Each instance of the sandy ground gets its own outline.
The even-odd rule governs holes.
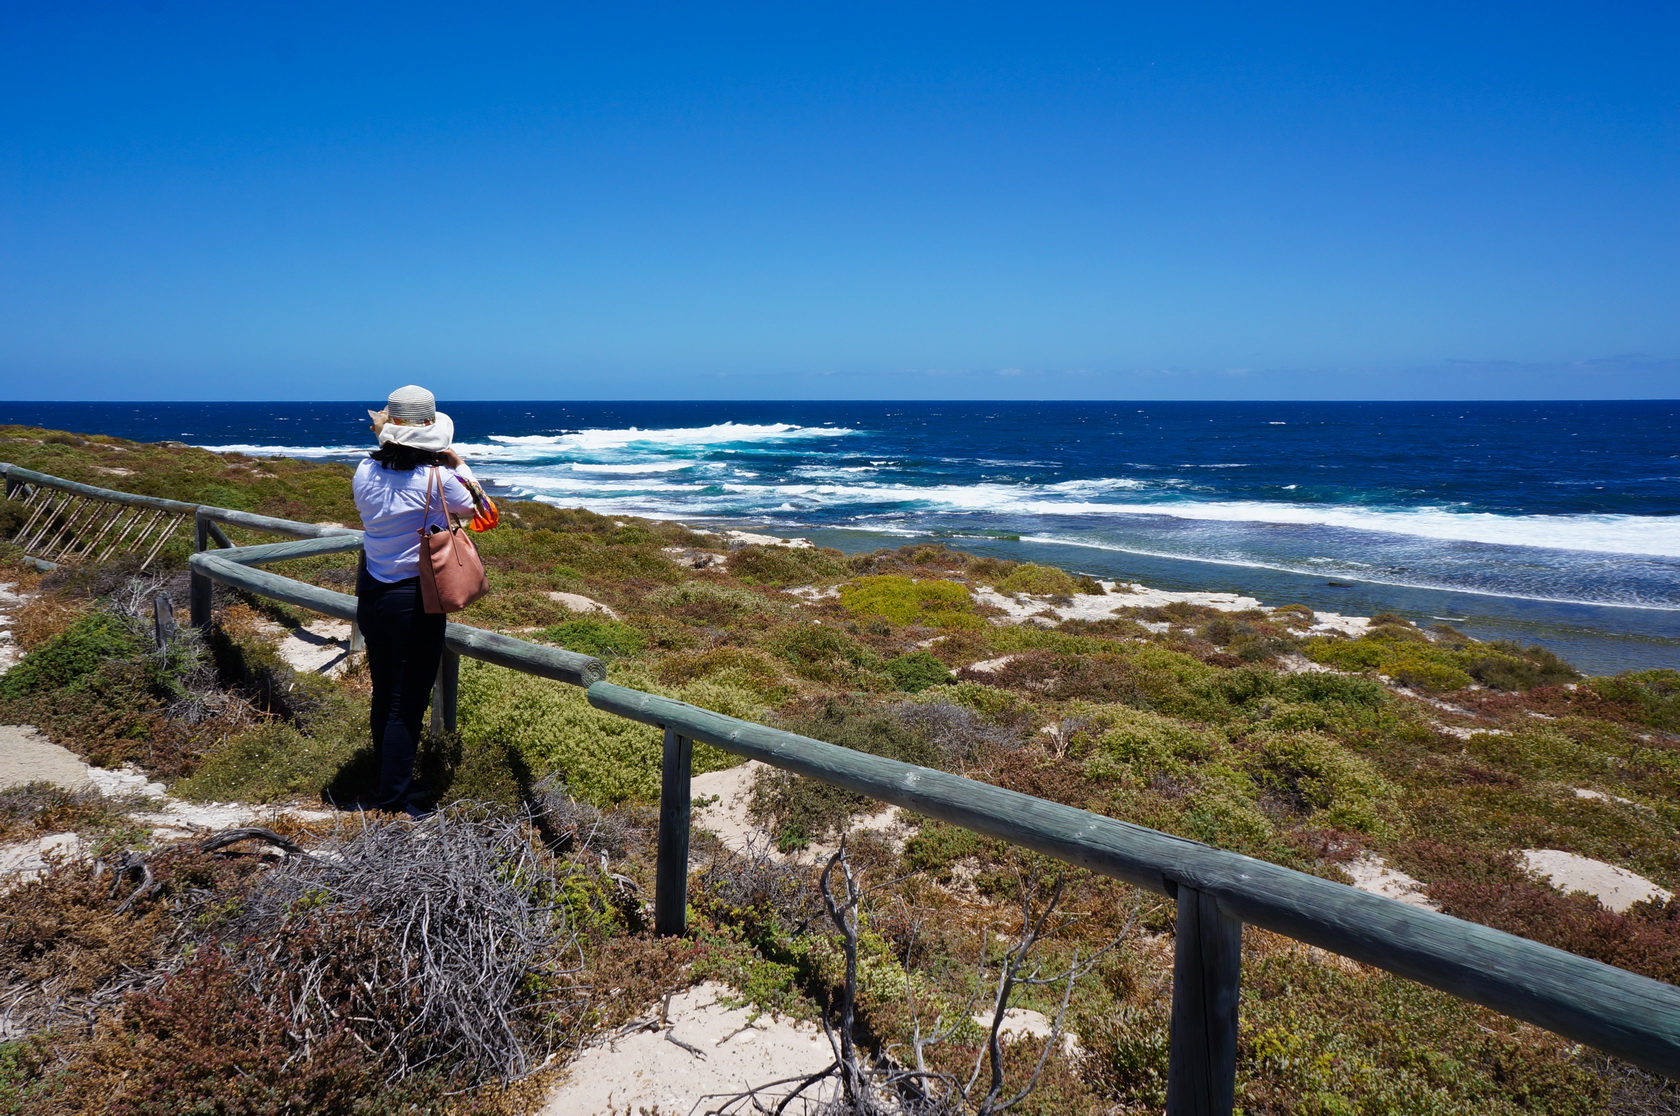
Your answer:
[[[795,863],[815,863],[832,855],[837,845],[814,844],[784,858],[775,852],[770,834],[753,822],[748,814],[753,782],[760,771],[766,770],[768,766],[757,761],[748,761],[728,769],[694,776],[691,781],[691,797],[696,801],[715,796],[718,800],[695,810],[695,824],[715,834],[727,848],[738,853],[764,852]],[[902,810],[895,806],[887,806],[873,814],[854,820],[849,832],[869,831],[880,834],[896,847],[901,847],[908,834]]]
[[[76,833],[58,833],[33,840],[0,845],[0,893],[27,882],[42,874],[51,863],[75,859],[82,853],[82,842]]]
[[[1005,1040],[1012,1038],[1049,1038],[1055,1030],[1053,1018],[1032,1009],[1008,1008],[1005,1012],[1000,1034]],[[1059,1044],[1063,1054],[1070,1057],[1076,1056],[1081,1052],[1082,1046],[1077,1035],[1064,1029],[1060,1035]],[[988,1011],[973,1015],[973,1022],[984,1031],[989,1032],[992,1022],[992,1016]]]
[[[1017,654],[1006,654],[999,657],[969,664],[965,669],[969,672],[981,674],[993,674],[999,672],[1021,656]]]
[[[270,824],[282,812],[310,820],[323,820],[333,815],[327,811],[233,803],[190,803],[170,797],[164,784],[152,781],[131,765],[117,770],[91,767],[76,754],[46,738],[30,725],[0,725],[0,788],[47,781],[69,790],[91,790],[110,798],[151,800],[132,816],[160,839],[190,837],[249,824]],[[345,649],[331,641],[348,641],[349,624],[325,619],[290,634],[275,624],[283,651],[298,669],[334,670]],[[73,857],[81,853],[81,841],[71,832],[0,846],[0,886],[12,886],[39,872],[50,857]],[[9,623],[8,611],[23,599],[8,586],[0,586],[0,620]],[[10,657],[0,657],[0,674],[11,663]],[[12,650],[8,640],[0,648]]]
[[[1638,902],[1649,899],[1668,900],[1673,894],[1648,880],[1622,868],[1562,850],[1544,849],[1526,849],[1519,854],[1526,871],[1564,892],[1584,891],[1594,896],[1612,911],[1623,912]]]
[[[749,545],[772,546],[781,546],[798,549],[811,548],[815,545],[810,540],[802,538],[786,538],[738,530],[727,530],[720,533],[727,546],[732,550]]]
[[[280,653],[294,669],[302,673],[317,673],[331,676],[340,672],[348,665],[351,625],[345,621],[323,618],[311,622],[305,626],[285,632],[278,642]]]
[[[1436,730],[1463,740],[1467,740],[1479,736],[1506,736],[1510,734],[1507,730],[1464,726],[1452,726],[1436,723],[1433,726]]]
[[[584,1050],[539,1110],[537,1116],[605,1116],[609,1113],[635,1113],[644,1106],[672,1116],[709,1110],[730,1095],[771,1081],[816,1073],[834,1060],[830,1044],[818,1025],[761,1017],[751,1023],[749,1009],[725,1007],[733,993],[719,984],[705,983],[671,997],[662,1027],[657,1004],[646,1027]]]
[[[10,611],[24,601],[26,596],[17,592],[15,583],[0,583],[0,673],[2,673],[17,661],[20,656],[20,652],[16,645],[13,633],[10,629],[12,622]]]
[[[563,605],[574,612],[585,614],[598,613],[615,620],[620,618],[618,613],[607,605],[581,594],[558,591],[549,591],[546,595],[551,599]]]
[[[1608,794],[1597,790],[1586,788],[1572,788],[1573,794],[1576,798],[1601,801],[1628,806],[1649,812],[1651,808],[1628,798]]]
[[[92,786],[87,765],[75,754],[51,742],[32,726],[0,725],[0,788],[40,781],[52,783],[70,790],[78,790]]]
[[[768,847],[768,836],[747,817],[747,810],[753,782],[758,772],[768,766],[753,760],[727,769],[693,776],[691,780],[691,800],[696,801],[715,796],[717,801],[694,811],[694,823],[712,832],[731,850],[743,853],[751,849],[762,849]]]
[[[1344,866],[1354,881],[1353,886],[1363,891],[1393,899],[1417,907],[1438,911],[1439,907],[1426,897],[1423,884],[1405,873],[1391,867],[1380,857],[1366,852],[1359,858]]]

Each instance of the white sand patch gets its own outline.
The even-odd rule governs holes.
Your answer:
[[[545,595],[574,612],[585,614],[600,614],[614,620],[620,619],[619,614],[606,604],[580,594],[558,591],[550,591]]]
[[[1437,723],[1432,726],[1438,731],[1462,740],[1467,740],[1480,736],[1506,736],[1510,735],[1509,731],[1500,729],[1471,727],[1467,726],[1451,726]]]
[[[758,772],[768,766],[754,759],[734,767],[693,776],[691,780],[691,798],[695,801],[716,795],[717,801],[694,811],[695,823],[716,834],[727,848],[742,854],[767,848],[770,837],[748,817],[752,786]]]
[[[848,837],[867,833],[881,836],[895,852],[902,852],[909,835],[909,826],[902,809],[893,805],[885,805],[875,813],[850,821],[845,832]],[[787,858],[796,863],[817,864],[828,860],[838,850],[838,842],[830,843],[815,843]]]
[[[1100,582],[1110,595],[1121,594],[1124,599],[1112,602],[1114,607],[1160,607],[1179,602],[1226,611],[1243,611],[1262,608],[1257,599],[1234,593],[1214,592],[1179,592],[1152,588],[1133,583]]]
[[[1603,801],[1632,807],[1643,810],[1650,811],[1649,807],[1630,799],[1587,788],[1571,788],[1575,797],[1581,799]]]
[[[999,620],[1005,623],[1018,623],[1050,613],[1059,621],[1109,619],[1122,609],[1142,607],[1159,607],[1179,602],[1226,611],[1244,611],[1261,607],[1257,599],[1233,593],[1205,592],[1178,592],[1154,589],[1135,584],[1102,581],[1105,594],[1081,594],[1072,596],[1069,603],[1059,605],[1049,598],[1025,594],[1009,595],[987,586],[973,586],[971,592],[977,601],[1000,610],[1006,615]]]
[[[283,814],[309,821],[324,821],[334,816],[334,811],[329,810],[232,802],[193,803],[173,798],[162,783],[149,780],[144,773],[130,764],[118,769],[88,768],[87,773],[95,788],[108,797],[144,797],[159,801],[160,809],[133,814],[136,820],[152,827],[155,836],[166,839],[257,824],[270,825]]]
[[[1356,638],[1365,634],[1370,629],[1370,617],[1350,616],[1329,612],[1315,612],[1315,623],[1307,630],[1322,633],[1339,633]]]
[[[771,546],[779,546],[800,549],[813,548],[814,544],[810,540],[802,538],[785,538],[737,530],[727,530],[721,533],[730,549],[737,549],[748,545]]]
[[[32,726],[0,725],[0,788],[36,782],[48,782],[72,791],[91,786],[87,767],[80,757],[47,739]]]
[[[970,672],[984,674],[993,674],[998,672],[1021,656],[1017,654],[1007,654],[996,658],[975,662],[964,669]]]
[[[351,627],[348,622],[327,618],[323,618],[311,622],[304,627],[287,631],[278,643],[278,650],[287,663],[297,672],[333,675],[341,672],[348,665]]]
[[[839,588],[835,586],[820,587],[812,586],[799,586],[784,590],[789,594],[807,601],[814,603],[839,597]]]
[[[1028,1038],[1049,1039],[1055,1031],[1053,1020],[1042,1013],[1031,1009],[1007,1008],[1004,1014],[1004,1020],[999,1032],[1006,1042],[1010,1039]],[[1081,1053],[1082,1047],[1078,1036],[1064,1029],[1060,1034],[1058,1044],[1064,1056],[1075,1057]],[[977,1012],[972,1021],[984,1032],[989,1033],[993,1020],[992,1014]]]
[[[0,845],[0,892],[8,891],[36,878],[46,871],[50,864],[75,860],[82,854],[83,847],[80,837],[74,833],[58,833],[32,840]]]
[[[16,644],[14,633],[9,630],[12,623],[11,611],[29,599],[29,595],[17,592],[15,583],[0,583],[0,674],[3,674],[22,657],[22,653]]]
[[[1288,674],[1315,673],[1342,673],[1327,665],[1315,662],[1296,652],[1289,652],[1279,657],[1279,667],[1282,672]]]
[[[1592,895],[1612,911],[1623,912],[1636,903],[1649,899],[1665,901],[1673,897],[1671,892],[1623,868],[1565,851],[1549,849],[1528,849],[1520,852],[1520,859],[1528,872],[1564,892],[1584,891]]]
[[[1439,907],[1424,895],[1424,885],[1413,877],[1389,866],[1382,858],[1370,853],[1366,853],[1343,867],[1353,879],[1353,886],[1360,890],[1397,900],[1406,904],[1438,912]]]
[[[597,1116],[614,1111],[634,1113],[646,1107],[677,1116],[695,1111],[703,1098],[728,1096],[771,1081],[815,1074],[834,1060],[830,1043],[816,1024],[764,1018],[750,1022],[750,1010],[723,1006],[733,993],[722,985],[708,982],[671,997],[662,1020],[660,1006],[654,1006],[648,1026],[584,1050],[568,1069],[566,1079],[547,1096],[537,1116]]]
[[[1063,610],[1041,597],[1033,597],[1032,593],[1021,593],[1014,598],[987,585],[977,585],[969,590],[978,602],[998,609],[1004,614],[994,619],[997,624],[1018,624],[1046,612],[1053,613],[1058,620],[1065,620],[1062,614]],[[1106,597],[1091,597],[1100,604],[1094,614],[1084,618],[1093,620],[1108,619],[1120,605],[1115,605]],[[1068,605],[1068,611],[1073,609],[1075,605]]]
[[[771,770],[768,765],[752,760],[728,769],[694,776],[691,781],[691,796],[694,801],[715,796],[717,800],[694,810],[694,822],[716,835],[727,848],[741,855],[765,854],[793,863],[818,862],[831,856],[837,846],[833,844],[814,844],[783,857],[775,851],[771,834],[753,821],[749,813],[753,785],[760,772]],[[870,832],[879,834],[900,851],[907,836],[907,829],[902,810],[885,804],[876,813],[857,819],[848,826],[848,833]]]

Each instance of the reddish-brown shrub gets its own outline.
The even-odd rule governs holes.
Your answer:
[[[1398,858],[1429,880],[1428,894],[1447,913],[1671,983],[1680,982],[1680,901],[1639,903],[1620,915],[1582,892],[1565,895],[1525,875],[1513,854],[1492,854],[1420,840],[1405,847]]]

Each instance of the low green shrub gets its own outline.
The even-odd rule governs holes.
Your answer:
[[[1016,567],[1003,577],[993,583],[995,588],[1004,593],[1040,596],[1071,596],[1077,594],[1103,593],[1101,586],[1089,578],[1080,578],[1060,569],[1028,563]]]
[[[925,650],[920,650],[889,659],[881,664],[881,670],[891,678],[899,690],[914,693],[936,686],[946,685],[953,681],[950,671],[940,660]]]
[[[797,675],[812,681],[843,686],[855,689],[892,689],[893,682],[879,670],[881,656],[833,626],[812,624],[772,631],[765,640],[764,649],[791,664]]]
[[[133,658],[142,651],[144,644],[119,618],[101,610],[85,616],[62,633],[36,648],[0,678],[0,699],[13,699],[60,690],[74,685],[109,660]]]
[[[659,731],[589,706],[582,689],[471,660],[462,663],[458,723],[463,746],[497,746],[526,765],[533,778],[558,773],[572,795],[597,804],[656,800],[659,794],[662,745]],[[619,676],[623,684],[674,697],[719,712],[748,719],[761,719],[765,713],[754,692],[709,678],[674,688],[663,687],[626,669]],[[695,773],[731,767],[740,760],[708,745],[698,744],[693,752]]]
[[[840,587],[841,604],[854,615],[862,617],[878,617],[899,624],[919,624],[934,627],[982,627],[985,623],[973,613],[973,600],[967,588],[955,582],[940,580],[916,580],[903,576],[890,574],[863,577]]]
[[[1265,735],[1248,741],[1245,765],[1261,789],[1279,797],[1316,827],[1355,831],[1376,837],[1388,834],[1398,816],[1399,789],[1381,776],[1370,762],[1338,744],[1330,738],[1311,731]]]
[[[1224,743],[1223,738],[1208,730],[1161,714],[1126,705],[1077,705],[1069,712],[1069,723],[1079,726],[1073,736],[1073,754],[1084,759],[1089,778],[1106,781],[1123,780],[1146,786],[1154,777],[1186,777],[1193,767],[1211,759]]]
[[[1652,727],[1672,732],[1680,731],[1680,671],[1669,669],[1655,669],[1621,674],[1613,677],[1591,679],[1587,684],[1600,699],[1618,708],[1617,712],[1627,719]]]
[[[294,725],[281,721],[267,722],[230,736],[206,751],[194,773],[172,786],[172,794],[190,801],[283,802],[300,798],[318,798],[359,749],[366,746],[365,712],[361,733],[355,736],[305,734]]]
[[[1408,686],[1434,692],[1447,692],[1464,688],[1475,681],[1496,690],[1526,690],[1545,685],[1557,685],[1580,676],[1544,647],[1523,648],[1513,643],[1433,643],[1418,629],[1391,624],[1376,628],[1354,640],[1318,637],[1305,640],[1302,651],[1312,660],[1347,671],[1375,671]]]
[[[1449,692],[1461,689],[1471,684],[1472,676],[1464,670],[1452,665],[1420,656],[1400,654],[1386,660],[1382,667],[1401,685],[1428,692]]]
[[[646,598],[648,608],[686,623],[717,627],[750,622],[767,617],[786,617],[794,614],[791,607],[771,600],[761,593],[739,587],[695,581],[656,590]]]
[[[602,619],[573,619],[536,632],[536,638],[579,653],[610,659],[632,657],[641,653],[646,647],[646,636],[637,628],[618,620]]]
[[[751,545],[730,554],[728,565],[730,573],[746,583],[782,587],[830,582],[848,575],[844,557],[839,551],[826,548]]]
[[[904,864],[914,870],[925,871],[940,879],[949,878],[952,868],[960,861],[979,852],[984,840],[972,831],[932,819],[923,821],[917,832],[906,841],[902,855]]]
[[[920,692],[913,700],[956,705],[973,711],[991,723],[1024,731],[1032,726],[1038,715],[1030,703],[1010,691],[975,681],[962,680],[934,690]]]

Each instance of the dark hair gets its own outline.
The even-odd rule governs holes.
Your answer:
[[[441,454],[433,451],[422,450],[392,442],[384,445],[369,454],[370,458],[379,463],[383,468],[404,471],[410,471],[420,466],[441,465],[446,463]]]

